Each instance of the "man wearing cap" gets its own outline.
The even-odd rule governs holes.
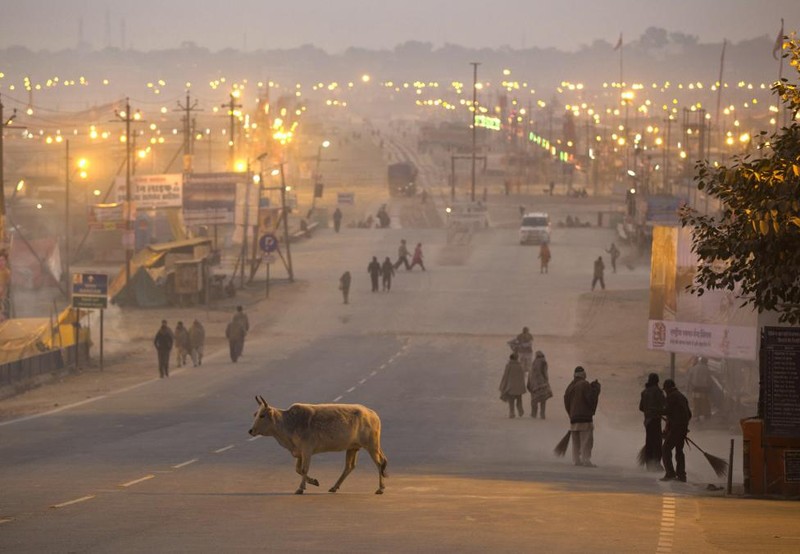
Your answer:
[[[666,397],[664,413],[667,421],[664,432],[663,453],[662,461],[666,472],[661,481],[670,481],[674,480],[686,482],[685,459],[683,449],[688,430],[688,424],[692,417],[687,398],[679,391],[671,378],[664,381],[663,387]],[[673,448],[675,452],[675,461],[677,467],[673,466],[672,455]]]
[[[593,417],[596,411],[601,387],[597,380],[590,383],[586,380],[586,373],[583,367],[577,366],[574,371],[574,379],[567,388],[564,395],[565,408],[570,417],[573,461],[576,466],[591,467],[596,467],[591,461],[591,454],[593,446]]]
[[[662,435],[661,416],[664,412],[665,402],[664,392],[658,387],[659,377],[656,373],[650,373],[644,389],[641,394],[639,409],[644,415],[644,424],[646,433],[645,448],[645,457],[647,469],[651,471],[658,471],[662,469],[661,463],[662,453]]]

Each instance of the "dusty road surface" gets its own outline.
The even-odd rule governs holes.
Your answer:
[[[0,552],[660,552],[798,552],[800,505],[730,498],[704,491],[709,483],[721,484],[695,450],[688,454],[689,484],[663,483],[632,464],[643,437],[637,403],[644,374],[663,369],[666,360],[644,350],[643,309],[648,270],[644,264],[606,276],[607,291],[589,293],[592,261],[614,238],[609,230],[555,229],[549,275],[539,275],[536,248],[517,245],[514,199],[501,199],[491,205],[494,228],[476,234],[468,245],[447,245],[445,231],[433,228],[345,229],[338,235],[327,229],[293,251],[298,281],[290,302],[267,301],[249,309],[252,327],[242,359],[234,365],[220,346],[203,364],[162,380],[145,380],[49,414],[0,422]],[[248,434],[258,394],[282,409],[296,402],[360,402],[378,411],[383,421],[383,446],[389,461],[386,494],[376,497],[377,472],[366,453],[337,494],[326,493],[342,470],[344,454],[315,455],[310,472],[322,485],[296,497],[293,493],[299,482],[292,457],[271,438],[252,439]],[[505,342],[525,325],[532,329],[536,347],[547,354],[555,397],[548,404],[548,419],[510,418],[496,391],[508,350]],[[595,469],[575,467],[551,451],[569,425],[560,398],[578,363],[604,384],[596,420]],[[371,256],[394,258],[400,238],[423,243],[427,272],[399,270],[390,292],[371,293],[366,268]],[[694,434],[713,451],[725,452],[729,434],[707,431]],[[347,269],[355,276],[349,305],[342,304],[337,277]],[[575,206],[547,199],[558,220]]]

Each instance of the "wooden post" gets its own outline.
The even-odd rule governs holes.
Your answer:
[[[730,440],[729,463],[727,477],[727,494],[730,495],[732,494],[732,477],[734,458],[734,440],[732,437]]]
[[[270,265],[272,265],[268,262],[264,265],[266,265],[266,298],[269,298],[270,275]]]

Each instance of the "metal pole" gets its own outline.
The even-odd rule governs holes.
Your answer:
[[[280,164],[281,188],[281,200],[283,215],[284,239],[286,245],[287,261],[287,268],[290,282],[294,282],[294,277],[290,247],[290,241],[288,229],[288,213],[286,207],[286,188],[284,167],[284,163],[282,161]]]
[[[265,297],[269,299],[270,278],[270,265],[272,265],[268,262],[264,265],[266,265],[266,286]]]
[[[676,356],[674,352],[670,352],[670,378],[674,381],[675,377],[676,365]]]
[[[727,494],[730,495],[732,494],[732,471],[734,460],[734,440],[732,437],[730,441],[729,462],[727,476]]]
[[[64,238],[65,242],[65,267],[68,297],[71,291],[70,254],[70,142],[68,138],[65,142],[66,154],[66,162],[65,166],[66,171],[65,188],[65,234]]]
[[[5,127],[5,123],[2,100],[0,100],[0,244],[5,244],[6,235],[5,230],[6,207],[4,189],[4,142],[3,138]]]
[[[451,155],[451,201],[455,201],[455,179],[456,181],[455,172],[455,161],[456,157]]]
[[[126,97],[126,110],[125,114],[126,132],[126,227],[125,225],[126,233],[126,285],[130,282],[131,274],[131,260],[133,256],[131,241],[133,237],[131,236],[133,231],[131,217],[132,219],[131,174],[131,148],[130,125],[131,121],[130,104],[129,99]]]
[[[473,203],[475,200],[476,174],[476,123],[477,101],[477,70],[479,63],[477,62],[470,62],[473,67],[473,87],[472,110],[472,150],[471,173],[471,191],[470,198]]]
[[[100,308],[100,336],[99,355],[100,371],[103,371],[104,367],[104,310]]]

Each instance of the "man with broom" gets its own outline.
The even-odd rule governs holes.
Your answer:
[[[661,463],[662,455],[662,428],[661,419],[665,406],[665,399],[664,392],[658,387],[659,377],[656,373],[650,373],[645,387],[641,394],[639,409],[644,415],[644,425],[646,433],[645,446],[642,453],[643,459],[639,461],[641,465],[646,465],[649,471],[658,471],[662,469]]]
[[[577,366],[574,371],[574,379],[567,388],[564,395],[565,408],[570,418],[570,432],[567,437],[571,436],[573,461],[576,466],[589,467],[596,467],[591,461],[591,456],[593,445],[593,417],[596,411],[601,387],[597,380],[590,383],[586,380],[586,372],[582,366]],[[563,448],[566,450],[566,443]]]
[[[665,407],[666,426],[664,431],[663,454],[662,461],[666,472],[660,481],[677,481],[686,482],[685,459],[683,448],[687,438],[689,421],[692,417],[687,398],[679,391],[672,379],[665,379],[663,389],[666,394]],[[672,455],[673,448],[675,452],[675,459],[677,467],[673,466]]]

